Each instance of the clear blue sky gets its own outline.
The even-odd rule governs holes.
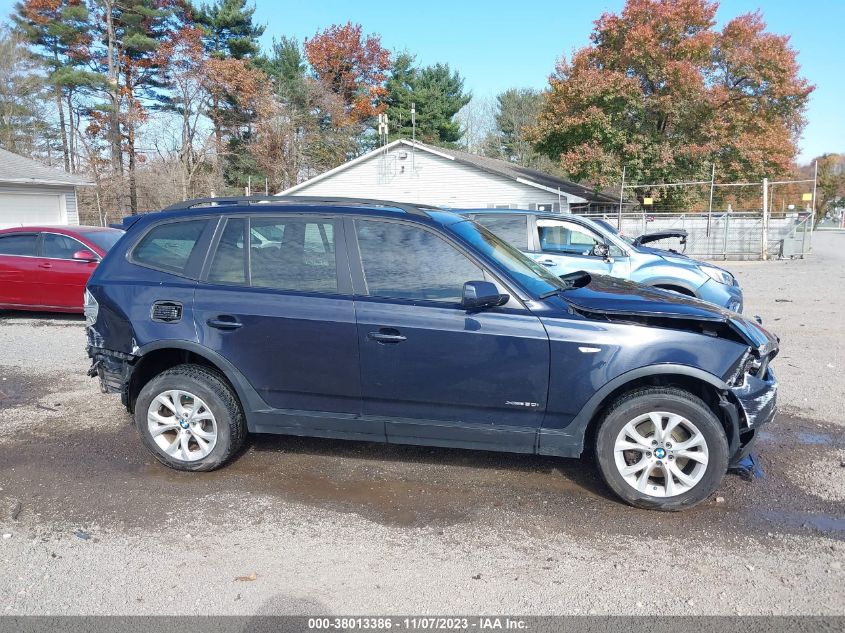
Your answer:
[[[366,32],[379,33],[386,48],[408,51],[417,54],[419,63],[447,62],[464,76],[467,88],[480,97],[491,97],[508,87],[544,87],[558,57],[586,44],[593,22],[604,10],[620,11],[624,0],[428,0],[379,2],[347,0],[256,0],[258,21],[267,25],[264,41],[268,46],[272,37],[293,36],[300,40],[333,23],[360,22]],[[807,115],[808,122],[801,145],[803,161],[825,152],[845,152],[845,69],[841,49],[845,12],[843,0],[722,0],[717,18],[721,22],[760,8],[771,32],[790,35],[793,47],[798,50],[802,73],[816,86]],[[8,15],[14,0],[0,0],[0,13]]]

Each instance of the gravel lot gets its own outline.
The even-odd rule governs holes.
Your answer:
[[[782,353],[773,365],[781,381],[782,412],[763,436],[760,449],[765,478],[751,480],[729,474],[717,497],[687,513],[672,515],[636,510],[615,502],[586,461],[277,437],[256,437],[233,465],[211,474],[187,474],[166,470],[145,453],[116,397],[99,394],[96,381],[86,378],[83,320],[0,313],[0,570],[0,613],[5,614],[403,614],[407,613],[620,614],[845,614],[845,392],[842,378],[845,356],[845,231],[817,233],[814,257],[801,261],[731,263],[746,290],[747,313],[758,314],[782,337]]]

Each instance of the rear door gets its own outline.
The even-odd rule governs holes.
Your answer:
[[[383,422],[361,422],[360,378],[354,304],[341,222],[330,215],[293,214],[229,217],[219,230],[208,266],[195,292],[195,317],[202,344],[220,353],[239,369],[269,407],[265,415],[257,415],[262,430],[384,440]]]
[[[92,251],[89,247],[73,237],[57,233],[42,232],[40,237],[38,266],[39,271],[33,282],[34,291],[37,295],[41,305],[65,309],[81,309],[83,304],[83,296],[86,283],[97,264],[97,261],[74,260],[73,255],[79,251]]]
[[[27,233],[21,232],[0,234],[0,305],[15,306],[38,306],[37,300],[33,292],[31,281],[38,271],[37,246],[38,233],[34,232]]]
[[[500,285],[500,291],[508,291],[477,262],[437,232],[417,224],[399,221],[362,218],[347,222],[356,288],[356,307],[364,415],[385,417],[388,441],[487,448],[503,448],[517,452],[533,452],[536,432],[542,421],[548,392],[549,344],[545,330],[539,320],[515,299],[503,307],[469,313],[460,306],[463,284],[468,281],[489,280]]]

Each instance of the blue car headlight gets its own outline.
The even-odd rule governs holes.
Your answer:
[[[720,283],[727,285],[734,285],[734,278],[728,271],[712,266],[708,266],[698,266],[698,268],[712,279]]]

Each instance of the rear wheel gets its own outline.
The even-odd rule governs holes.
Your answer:
[[[683,389],[654,387],[632,392],[621,397],[611,406],[600,425],[596,441],[596,456],[603,477],[612,490],[629,504],[644,508],[673,511],[685,509],[699,503],[711,495],[720,484],[728,466],[728,444],[722,425],[712,411],[697,397]]]
[[[186,364],[169,369],[156,376],[141,389],[135,404],[135,423],[142,440],[158,461],[174,469],[192,471],[209,471],[223,465],[241,446],[245,437],[245,420],[236,396],[230,386],[214,371],[199,365]]]

